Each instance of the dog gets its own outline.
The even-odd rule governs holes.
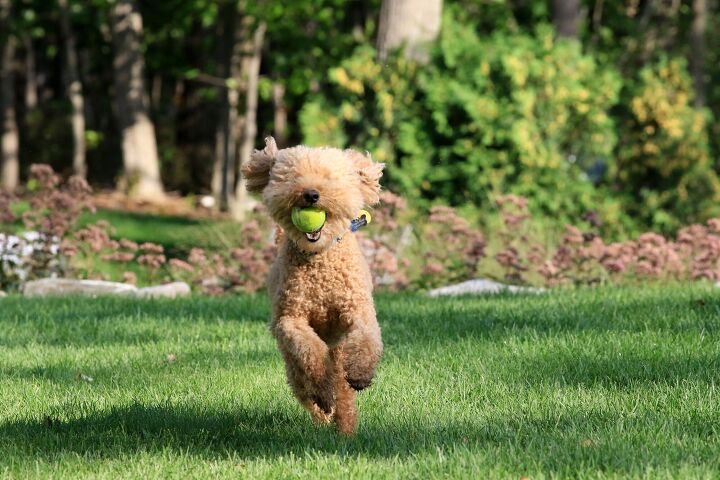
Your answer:
[[[370,385],[383,352],[383,346],[372,295],[372,277],[355,236],[350,230],[351,223],[364,207],[371,207],[379,202],[380,182],[384,166],[359,152],[326,147],[318,148],[299,146],[278,150],[274,138],[267,137],[264,150],[255,152],[241,168],[248,192],[261,194],[263,203],[280,229],[278,254],[269,272],[268,288],[272,304],[270,328],[284,359],[288,382],[295,396],[317,422],[334,423],[338,432],[349,436],[355,431],[357,422],[356,394]],[[326,221],[319,232],[304,233],[294,226],[291,217],[294,207],[314,207],[325,211]]]

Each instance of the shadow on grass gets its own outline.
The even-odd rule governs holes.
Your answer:
[[[212,348],[195,348],[189,351],[181,351],[178,355],[162,350],[158,350],[156,355],[148,354],[130,364],[110,365],[99,366],[91,360],[69,366],[68,361],[61,363],[51,363],[45,362],[41,365],[32,366],[0,365],[0,378],[10,380],[47,381],[60,386],[65,386],[82,384],[81,374],[93,378],[93,384],[107,388],[111,383],[115,389],[124,389],[139,381],[147,381],[147,375],[182,375],[193,374],[202,369],[207,370],[209,376],[217,375],[220,369],[234,371],[246,365],[273,367],[277,363],[278,373],[282,368],[280,354],[274,349],[245,351],[241,350],[218,351]],[[175,359],[171,362],[166,361],[169,353],[175,355]]]
[[[572,351],[557,351],[525,354],[522,358],[503,366],[501,376],[507,382],[530,385],[539,384],[617,387],[624,389],[655,384],[668,385],[676,385],[686,381],[696,382],[710,387],[720,383],[720,354],[710,350],[686,352],[682,355],[648,350],[634,351],[630,348],[623,348],[600,356],[595,354],[582,351],[580,344],[577,349]]]
[[[659,331],[671,333],[698,332],[709,335],[720,334],[720,291],[714,292],[699,292],[691,297],[684,296],[674,299],[672,295],[645,295],[620,301],[606,295],[593,298],[586,296],[576,299],[561,296],[559,300],[549,296],[530,295],[524,298],[510,295],[482,297],[460,297],[453,299],[431,299],[407,297],[401,302],[380,302],[378,315],[384,327],[383,334],[387,340],[398,345],[430,343],[467,338],[494,340],[509,336],[540,336],[560,333],[609,332],[646,332]]]
[[[383,329],[383,337],[388,347],[405,347],[470,338],[493,341],[508,337],[543,336],[561,333],[608,332],[641,332],[660,331],[669,333],[700,332],[707,335],[720,334],[720,298],[717,294],[700,292],[679,297],[648,295],[618,301],[611,296],[556,300],[549,296],[529,296],[521,302],[515,296],[445,299],[429,299],[417,295],[396,297],[378,296],[378,317]],[[221,321],[265,324],[270,317],[270,304],[264,293],[259,295],[218,298],[194,297],[190,299],[163,301],[136,300],[124,298],[104,298],[92,300],[72,298],[52,298],[30,301],[20,298],[3,299],[3,307],[0,311],[0,329],[5,321],[27,324],[19,334],[6,336],[4,346],[21,346],[30,342],[53,346],[131,344],[160,341],[171,330],[181,331],[179,326],[211,324]]]
[[[137,345],[162,341],[170,336],[181,337],[191,328],[201,330],[205,325],[215,327],[224,322],[231,328],[241,323],[248,323],[260,327],[266,323],[270,316],[269,303],[264,295],[221,298],[194,297],[180,300],[154,300],[111,297],[92,299],[74,297],[35,299],[16,297],[3,299],[3,304],[0,310],[0,331],[4,331],[4,338],[0,339],[0,345],[7,347],[21,347],[31,343],[56,347],[75,346],[105,347],[115,345]]]
[[[706,465],[719,463],[713,447],[717,440],[712,417],[696,413],[668,419],[659,414],[643,413],[619,422],[616,412],[579,411],[573,414],[558,415],[550,413],[543,417],[517,416],[474,422],[431,422],[416,426],[411,421],[362,425],[355,437],[349,438],[338,437],[329,427],[312,425],[308,417],[300,412],[293,416],[281,411],[242,407],[231,413],[169,406],[146,406],[137,404],[113,409],[108,412],[91,413],[80,419],[63,420],[52,415],[36,420],[10,422],[0,425],[0,443],[11,446],[10,454],[31,464],[39,460],[54,462],[65,456],[93,459],[118,458],[142,452],[172,452],[214,459],[236,454],[246,459],[287,457],[290,453],[297,456],[338,455],[344,458],[406,458],[427,452],[453,452],[457,450],[495,455],[491,462],[518,467],[540,468],[544,472],[573,472],[581,465],[595,464],[599,470],[630,471],[642,466],[677,468],[692,454],[692,461]],[[653,445],[652,455],[648,455],[647,443],[660,433],[664,440]],[[672,437],[683,441],[671,442]]]

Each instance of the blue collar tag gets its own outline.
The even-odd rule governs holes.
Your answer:
[[[372,218],[369,212],[365,210],[361,210],[360,215],[356,218],[351,221],[350,230],[353,232],[355,232],[361,228],[371,223]]]

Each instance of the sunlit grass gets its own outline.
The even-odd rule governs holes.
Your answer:
[[[360,426],[355,438],[339,438],[330,428],[314,425],[293,399],[284,381],[281,359],[265,326],[270,307],[264,296],[216,299],[200,298],[166,302],[125,299],[1,299],[0,308],[0,474],[10,477],[166,478],[303,477],[311,478],[450,477],[460,478],[627,477],[660,478],[715,477],[720,471],[720,394],[720,293],[706,286],[641,289],[601,289],[536,296],[429,300],[420,296],[381,296],[377,302],[387,350],[374,385],[360,395]]]

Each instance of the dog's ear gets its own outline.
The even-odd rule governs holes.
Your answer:
[[[369,153],[365,155],[353,150],[345,150],[345,154],[356,166],[361,182],[361,189],[365,206],[373,206],[379,202],[380,184],[380,179],[382,176],[385,164],[373,162]]]
[[[248,161],[241,166],[241,171],[246,181],[246,189],[252,193],[260,193],[267,185],[269,181],[270,173],[278,153],[278,149],[274,138],[270,136],[265,139],[265,148],[262,150],[255,150]]]

